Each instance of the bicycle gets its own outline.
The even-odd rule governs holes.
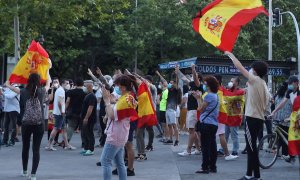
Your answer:
[[[259,164],[261,168],[266,169],[267,169],[273,166],[277,159],[279,154],[279,143],[280,137],[286,145],[288,145],[288,141],[286,137],[284,137],[288,135],[288,132],[287,132],[280,127],[279,126],[279,121],[274,121],[273,119],[273,125],[274,123],[275,127],[273,131],[274,133],[263,136],[263,137],[260,141],[258,146],[258,150]]]

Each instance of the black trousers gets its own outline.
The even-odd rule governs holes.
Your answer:
[[[246,175],[248,176],[252,176],[253,171],[254,173],[254,177],[256,178],[260,178],[259,160],[258,156],[257,141],[258,135],[261,131],[263,127],[264,120],[259,119],[246,116],[246,148],[248,153],[247,154],[247,171]]]
[[[105,133],[106,125],[103,121],[103,116],[99,116],[99,120],[101,129],[101,136],[99,140],[100,146],[104,146],[106,140],[106,136],[107,137]]]
[[[4,132],[3,141],[4,143],[8,143],[9,137],[9,129],[11,123],[12,125],[10,141],[13,143],[15,142],[16,134],[16,129],[18,114],[18,112],[14,111],[10,112],[5,112],[5,117],[4,128]]]
[[[22,149],[22,157],[23,171],[27,171],[28,163],[29,156],[30,144],[31,135],[33,135],[32,148],[33,153],[32,166],[31,174],[36,174],[37,169],[39,164],[40,158],[40,147],[43,136],[44,130],[44,126],[43,124],[41,125],[22,125],[22,140],[23,144]]]
[[[87,124],[83,125],[82,128],[82,132],[81,130],[82,135],[84,148],[86,150],[94,151],[95,141],[95,139],[93,129],[95,124],[95,120],[90,120],[92,119],[88,120]]]
[[[210,170],[215,170],[217,169],[216,165],[217,157],[217,149],[216,138],[216,134],[218,127],[218,126],[213,125],[209,124],[201,123],[200,134],[201,132],[201,139],[202,157],[202,170],[207,170],[212,169]]]

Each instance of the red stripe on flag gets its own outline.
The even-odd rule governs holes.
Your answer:
[[[217,48],[221,50],[222,51],[229,51],[231,52],[237,39],[239,33],[242,26],[246,24],[256,17],[258,14],[263,13],[267,15],[269,15],[268,14],[263,6],[257,8],[251,9],[245,9],[240,11],[233,16],[226,24],[223,31],[221,38],[221,43]]]
[[[9,79],[10,82],[13,83],[18,82],[16,83],[23,84],[27,84],[28,79],[23,77],[24,76],[19,76],[15,74],[11,74],[10,78]],[[41,78],[40,83],[42,84],[46,83],[46,80],[42,80]]]
[[[227,114],[223,112],[219,112],[218,121],[220,122],[218,123],[227,124],[227,118],[228,118]]]
[[[138,119],[138,116],[136,111],[132,108],[129,108],[125,109],[117,110],[117,112],[118,120],[122,120],[126,118],[130,118],[131,121],[134,121]]]
[[[289,155],[294,156],[300,155],[300,140],[295,140],[293,141],[288,141],[288,143]]]
[[[157,125],[158,122],[157,121],[156,115],[152,114],[148,115],[146,115],[142,117],[141,116],[138,120],[138,128],[140,128],[144,126],[153,126]]]
[[[41,55],[47,58],[49,58],[49,56],[47,52],[40,44],[41,43],[35,42],[37,41],[32,41],[32,42],[29,48],[28,47],[28,51],[33,51],[37,52]]]
[[[227,123],[225,124],[232,127],[233,126],[240,126],[242,122],[242,117],[240,116],[228,116]]]

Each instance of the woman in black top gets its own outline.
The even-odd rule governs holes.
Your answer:
[[[27,170],[29,155],[30,143],[31,135],[33,135],[33,141],[32,148],[33,154],[32,167],[30,179],[32,180],[36,180],[36,173],[38,166],[40,158],[40,146],[44,131],[43,108],[43,104],[45,95],[48,91],[50,86],[51,78],[48,72],[48,79],[45,87],[42,87],[40,83],[40,75],[34,73],[29,76],[27,87],[21,90],[20,90],[10,85],[9,81],[6,84],[8,88],[17,93],[20,94],[20,102],[21,116],[23,121],[22,128],[22,140],[23,144],[22,149],[22,159],[23,169],[22,176],[28,176]],[[28,100],[32,98],[38,100],[39,104],[40,102],[41,109],[35,111],[41,113],[40,117],[42,119],[35,124],[27,123],[24,120],[24,114]]]

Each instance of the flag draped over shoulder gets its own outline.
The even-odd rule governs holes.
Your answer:
[[[227,110],[225,104],[224,96],[224,92],[226,89],[222,86],[220,86],[220,87],[217,94],[218,94],[218,95],[220,106],[218,120],[218,122],[223,124],[227,124]]]
[[[297,96],[293,104],[293,111],[290,117],[290,124],[288,136],[288,143],[289,155],[296,156],[296,155],[300,155],[300,96]]]
[[[12,73],[9,79],[10,82],[13,83],[27,84],[27,82],[28,78],[31,73],[36,73],[40,75],[41,79],[41,83],[45,83],[47,81],[48,75],[48,71],[51,65],[50,66],[51,62],[48,54],[46,51],[38,42],[32,41],[32,42],[24,56],[20,59]]]
[[[260,0],[215,0],[199,12],[192,22],[194,30],[198,33],[208,42],[222,51],[232,51],[234,45],[240,31],[241,27],[245,25],[261,13],[268,15]]]
[[[144,125],[149,126],[153,126],[157,124],[156,112],[153,106],[153,104],[150,92],[149,93],[149,89],[146,83],[144,82],[142,82],[138,89],[138,115],[139,119],[138,122],[138,128],[140,128],[144,126]]]
[[[125,94],[127,95],[122,95],[118,100],[116,104],[117,118],[118,120],[122,120],[129,117],[130,121],[134,121],[138,119],[138,115],[136,111],[136,105],[135,100],[133,96],[129,94]]]
[[[223,91],[223,95],[225,103],[226,113],[227,118],[226,125],[231,126],[240,126],[242,122],[243,112],[244,110],[245,100],[244,96],[245,92],[243,89],[239,89],[232,92],[232,91],[225,89]]]

